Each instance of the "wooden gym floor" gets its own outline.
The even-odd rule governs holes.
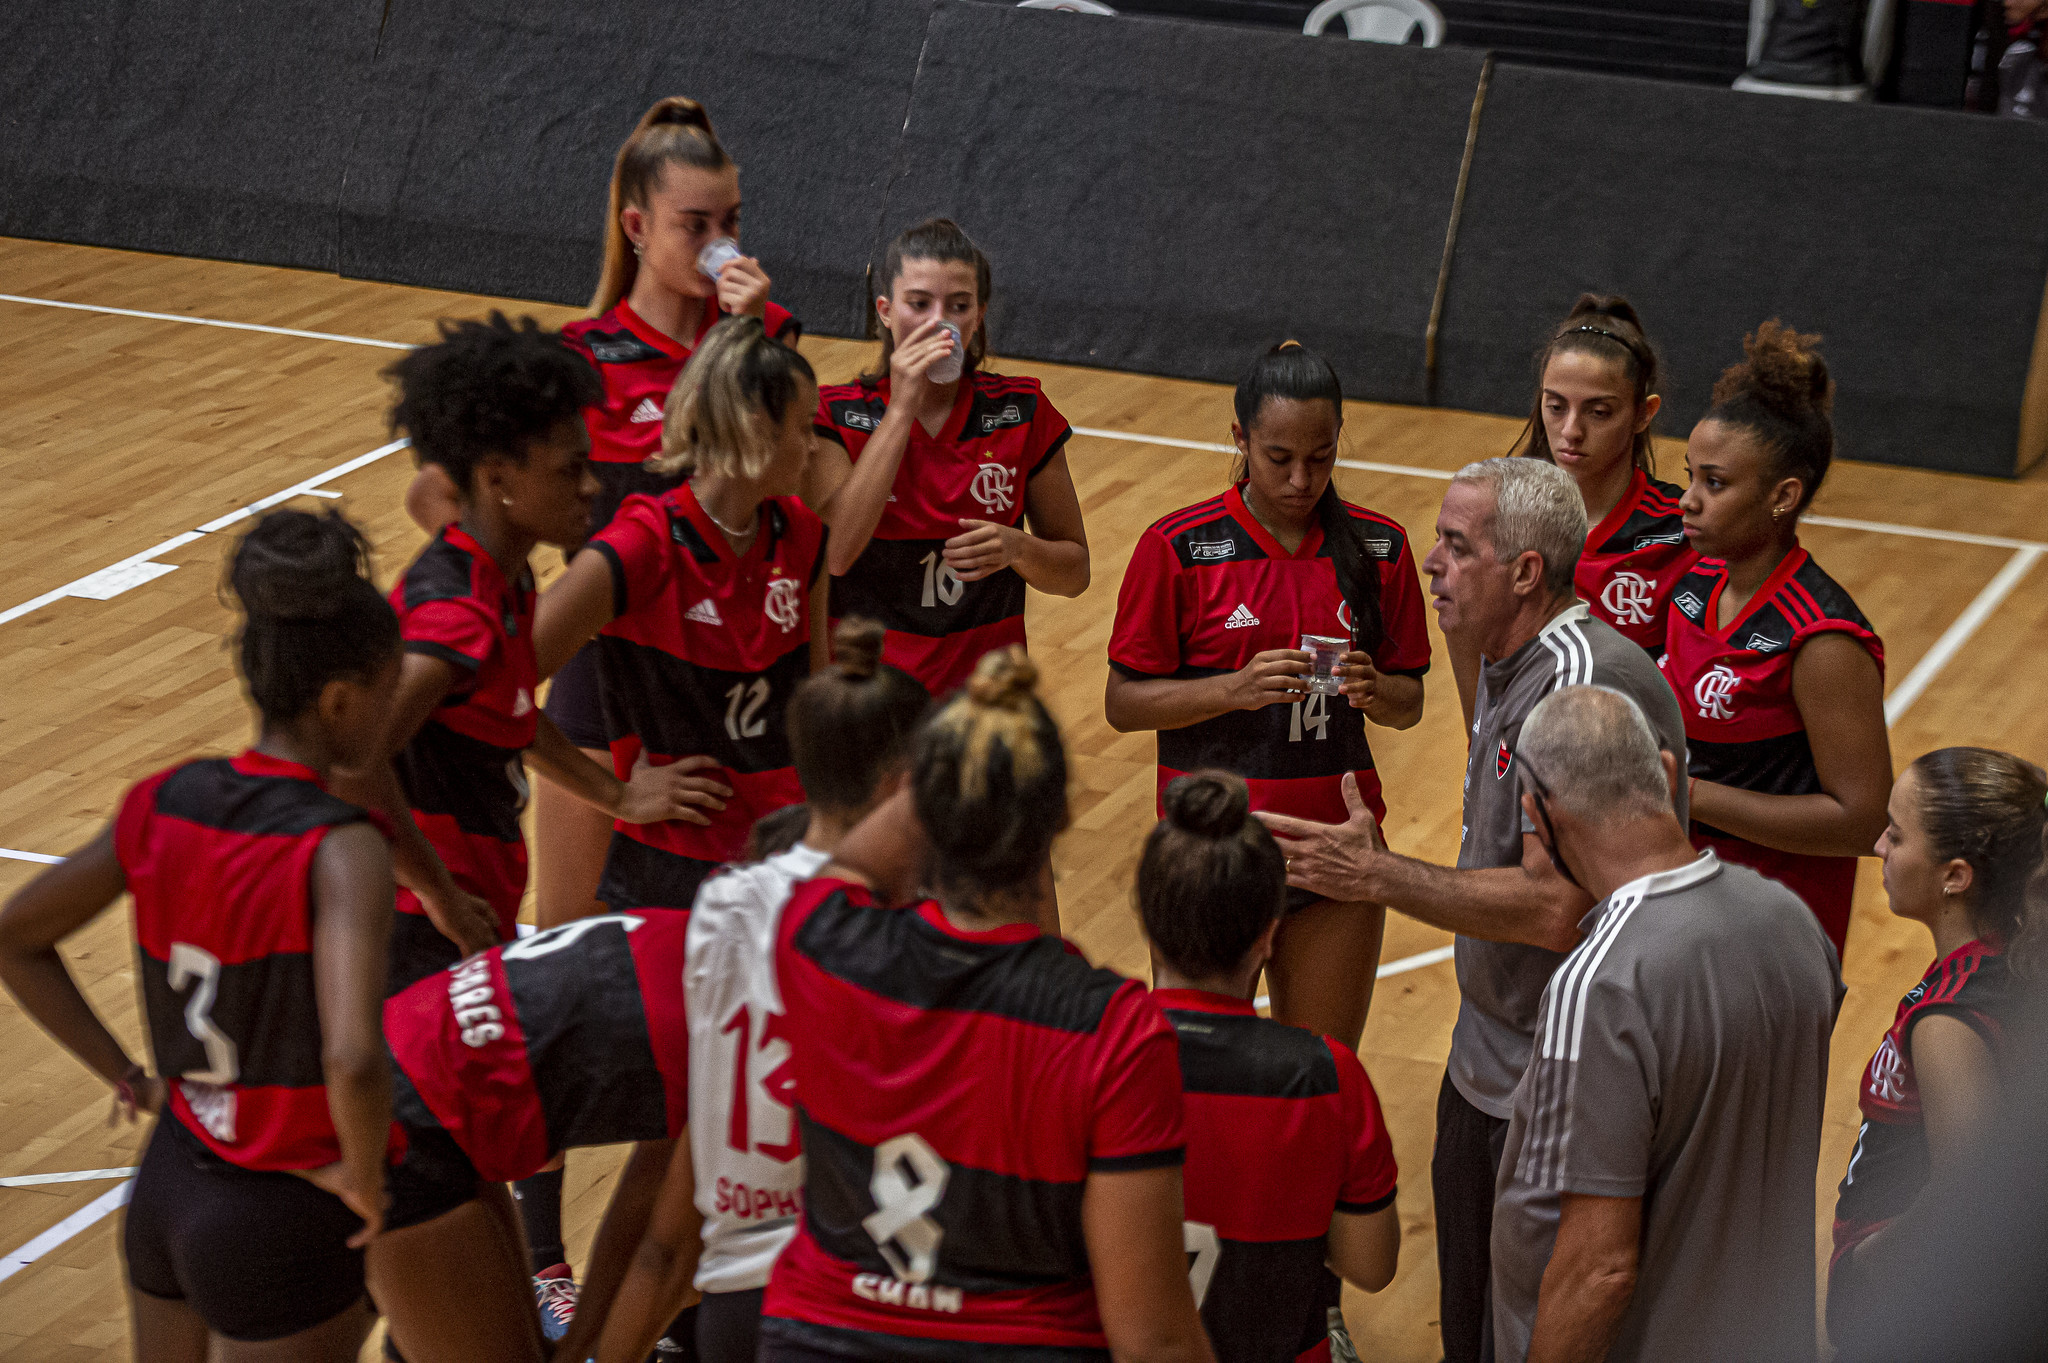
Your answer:
[[[236,750],[251,727],[224,642],[231,621],[215,590],[240,509],[296,497],[333,498],[372,536],[387,581],[422,542],[399,506],[410,460],[389,450],[381,369],[402,346],[431,338],[433,319],[501,306],[562,324],[572,310],[265,268],[0,239],[0,505],[14,529],[0,550],[0,894],[94,834],[130,782],[187,756]],[[1886,642],[1895,763],[1942,744],[1978,743],[2048,758],[2048,574],[2039,565],[2048,518],[2048,476],[2012,483],[1846,463],[1823,491],[1805,541],[1875,621]],[[1227,474],[1229,390],[1214,385],[1053,366],[1001,365],[1037,374],[1080,434],[1069,448],[1094,550],[1094,585],[1073,602],[1032,596],[1029,632],[1074,755],[1075,825],[1055,854],[1069,932],[1094,960],[1137,974],[1146,962],[1127,888],[1153,805],[1152,737],[1114,734],[1101,717],[1105,646],[1121,572],[1137,532],[1160,515],[1218,491]],[[108,1128],[106,1091],[5,1001],[0,1018],[0,1359],[60,1363],[128,1356],[115,1208],[143,1132]],[[1362,1051],[1384,1103],[1402,1170],[1403,1266],[1394,1284],[1374,1298],[1351,1293],[1346,1307],[1363,1356],[1391,1363],[1437,1359],[1434,1242],[1427,1170],[1435,1099],[1457,1001],[1452,970],[1432,955],[1446,935],[1393,915],[1383,960],[1402,968],[1380,980]],[[1508,449],[1519,423],[1492,416],[1355,403],[1348,410],[1342,492],[1399,519],[1424,552],[1447,470]],[[1873,861],[1865,861],[1846,965],[1849,993],[1836,1034],[1815,1235],[1824,1244],[1836,1184],[1854,1139],[1856,1078],[1897,1003],[1930,957],[1925,932],[1889,918]],[[1429,675],[1426,718],[1411,732],[1375,736],[1396,849],[1444,861],[1455,855],[1464,746],[1448,667]],[[68,955],[89,996],[141,1055],[126,914],[112,913],[73,940]],[[573,1156],[567,1215],[579,1257],[611,1188],[615,1151]],[[852,376],[868,346],[817,337],[803,344],[827,382]],[[1681,444],[1669,441],[1661,470],[1681,482]]]

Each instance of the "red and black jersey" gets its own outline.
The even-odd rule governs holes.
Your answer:
[[[803,1225],[776,1263],[764,1305],[764,1335],[855,1359],[952,1359],[969,1343],[1061,1350],[1058,1358],[1107,1357],[1081,1227],[1082,1188],[1091,1171],[1132,1171],[1182,1163],[1181,1081],[1171,1032],[1143,985],[1087,965],[1072,948],[1026,924],[973,933],[954,928],[931,900],[901,911],[875,908],[865,888],[827,877],[800,885],[783,913],[776,948],[805,1165]]]
[[[600,485],[589,523],[591,534],[609,523],[624,498],[637,493],[657,495],[676,485],[678,477],[655,474],[643,467],[645,459],[659,453],[666,397],[691,354],[711,327],[727,315],[708,299],[696,334],[685,347],[646,322],[622,299],[600,317],[573,321],[562,329],[563,340],[589,359],[603,380],[606,395],[603,403],[583,410],[591,441],[590,466]],[[794,348],[802,333],[801,323],[785,309],[770,301],[765,308],[764,324],[768,335]]]
[[[1911,1058],[1910,1033],[1921,1019],[1937,1012],[1953,1015],[1978,1032],[1996,1055],[2004,1048],[2004,1017],[2011,999],[2012,981],[2003,955],[1983,941],[1974,940],[1932,963],[1920,982],[1901,999],[1895,1019],[1864,1071],[1859,1097],[1862,1122],[1857,1144],[1840,1187],[1833,1231],[1835,1259],[1908,1209],[1931,1176],[1930,1160],[1919,1088]]]
[[[704,866],[741,858],[748,831],[760,816],[802,800],[783,721],[788,698],[810,671],[811,592],[824,563],[825,526],[796,497],[773,497],[760,504],[761,530],[738,557],[686,484],[657,497],[632,496],[590,544],[606,556],[612,567],[615,617],[598,637],[606,726],[617,775],[626,780],[642,752],[657,766],[691,754],[709,754],[720,764],[697,773],[729,785],[735,792],[707,826],[681,821],[616,825],[616,834],[637,847],[629,858],[611,858],[606,891],[611,908],[689,907]]]
[[[376,818],[327,792],[311,768],[250,750],[234,758],[195,761],[151,776],[128,791],[115,821],[115,849],[133,900],[144,1010],[157,1071],[167,1082],[169,1111],[212,1151],[233,1164],[255,1170],[303,1170],[327,1165],[341,1157],[325,1087],[313,962],[311,872],[320,844],[331,830]]]
[[[1656,657],[1665,647],[1666,613],[1678,580],[1696,556],[1686,542],[1678,500],[1684,489],[1653,479],[1638,468],[1621,500],[1589,533],[1575,572],[1576,591],[1597,616]]]
[[[686,915],[660,913],[606,914],[578,920],[490,950],[419,982],[385,1001],[384,1030],[396,1069],[394,1116],[410,1126],[445,1128],[486,1181],[511,1181],[530,1176],[568,1147],[679,1137],[687,1123],[688,1040],[683,976]]]
[[[527,855],[519,820],[528,794],[521,754],[535,739],[539,718],[534,699],[538,676],[532,633],[536,593],[531,571],[523,567],[516,581],[508,580],[496,561],[458,524],[444,528],[399,579],[390,596],[407,650],[452,663],[460,680],[393,761],[414,819],[460,887],[487,900],[497,912],[501,937],[512,937],[527,878]],[[401,887],[396,906],[401,913],[424,915],[418,896]]]
[[[1177,1034],[1184,1095],[1187,1144],[1184,1189],[1187,1241],[1201,1316],[1218,1357],[1237,1363],[1283,1363],[1330,1358],[1327,1311],[1339,1302],[1340,1284],[1325,1265],[1333,1213],[1370,1214],[1392,1205],[1398,1172],[1376,1094],[1356,1055],[1335,1041],[1257,1015],[1250,1002],[1202,991],[1160,989],[1153,996]]]
[[[1666,651],[1659,664],[1678,697],[1685,720],[1689,774],[1700,780],[1775,795],[1815,794],[1823,790],[1793,690],[1794,661],[1801,646],[1821,632],[1848,633],[1883,667],[1883,645],[1852,599],[1796,544],[1730,624],[1718,626],[1719,599],[1728,582],[1728,566],[1720,560],[1698,559],[1678,581],[1667,618]],[[1814,909],[1840,952],[1845,943],[1856,858],[1806,856],[1761,847],[1695,822],[1694,843],[1786,883]]]
[[[1022,527],[1028,484],[1064,446],[1072,430],[1031,377],[1003,377],[978,370],[963,385],[938,437],[916,422],[874,537],[846,576],[835,579],[832,590],[833,615],[870,617],[887,627],[882,660],[909,673],[938,698],[964,684],[984,652],[1024,641],[1025,580],[1011,568],[975,582],[961,582],[943,562],[944,542],[964,532],[963,517]],[[823,386],[816,430],[844,446],[855,462],[887,411],[889,381]]]
[[[1350,636],[1351,622],[1319,524],[1312,524],[1296,552],[1289,555],[1248,509],[1237,486],[1224,493],[1158,520],[1138,540],[1121,586],[1109,651],[1110,665],[1131,678],[1204,678],[1238,671],[1261,651],[1299,648],[1302,635]],[[1253,807],[1329,823],[1348,818],[1340,790],[1343,773],[1356,772],[1361,795],[1380,819],[1385,810],[1361,712],[1340,696],[1311,695],[1300,701],[1226,714],[1157,735],[1160,791],[1177,774],[1212,766],[1246,778]],[[1406,534],[1395,521],[1344,502],[1379,570],[1384,637],[1372,656],[1379,671],[1416,677],[1426,672],[1431,658],[1422,595]]]

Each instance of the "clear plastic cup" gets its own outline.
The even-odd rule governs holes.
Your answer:
[[[1307,689],[1310,693],[1334,696],[1340,693],[1342,679],[1336,672],[1343,654],[1349,651],[1350,641],[1344,638],[1304,634],[1301,638],[1300,648],[1311,655],[1311,669]]]
[[[949,334],[952,342],[952,350],[931,365],[926,374],[929,381],[938,384],[949,384],[958,380],[964,371],[964,346],[960,329],[949,321],[940,321],[939,326],[941,332]]]
[[[700,253],[697,259],[697,267],[700,273],[714,280],[718,279],[724,267],[732,261],[743,258],[743,254],[734,239],[722,236],[710,242]]]

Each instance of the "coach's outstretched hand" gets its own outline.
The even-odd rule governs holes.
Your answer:
[[[1326,824],[1263,811],[1254,812],[1279,841],[1286,858],[1287,884],[1339,902],[1372,901],[1379,897],[1368,891],[1378,859],[1387,854],[1386,843],[1375,818],[1358,790],[1355,774],[1348,773],[1342,778],[1341,791],[1350,817],[1342,824]]]

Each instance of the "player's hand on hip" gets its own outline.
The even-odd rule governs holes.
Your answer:
[[[741,257],[730,261],[721,269],[717,283],[717,300],[721,311],[734,316],[748,315],[763,318],[772,281],[755,258]]]
[[[1301,650],[1279,649],[1259,653],[1234,675],[1231,690],[1233,708],[1248,710],[1263,708],[1276,703],[1300,700],[1307,694],[1306,678],[1312,669],[1309,654]]]
[[[711,820],[707,812],[723,811],[734,789],[715,777],[695,774],[703,770],[717,770],[720,765],[714,758],[701,754],[682,757],[671,763],[654,766],[643,753],[637,759],[616,816],[623,821],[638,824],[674,820],[709,826]]]
[[[1017,528],[983,520],[960,518],[961,533],[947,540],[943,547],[944,562],[962,582],[978,581],[1015,564],[1020,543],[1027,533]]]
[[[1371,888],[1375,859],[1385,853],[1386,845],[1375,816],[1365,804],[1353,773],[1346,773],[1340,785],[1349,816],[1344,824],[1325,824],[1264,811],[1254,813],[1278,839],[1286,859],[1287,883],[1328,899],[1345,902],[1377,900]]]
[[[952,351],[952,334],[940,326],[938,318],[933,317],[918,325],[897,341],[890,358],[891,397],[915,393],[925,380],[929,368]]]
[[[1340,680],[1340,691],[1350,702],[1353,708],[1363,710],[1369,707],[1376,698],[1379,675],[1369,653],[1354,650],[1341,656],[1337,670]]]
[[[358,1186],[351,1178],[347,1164],[342,1160],[324,1166],[297,1172],[302,1178],[343,1201],[365,1224],[346,1241],[349,1248],[361,1248],[382,1232],[387,1200],[381,1165],[368,1176],[369,1186]]]

